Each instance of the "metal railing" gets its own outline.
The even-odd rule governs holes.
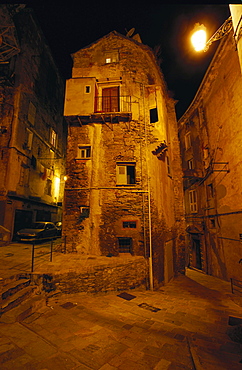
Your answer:
[[[95,99],[94,109],[94,113],[116,113],[127,112],[131,112],[131,96],[96,96]]]
[[[35,262],[38,258],[39,259],[38,262],[40,262],[40,264],[44,256],[49,255],[49,262],[52,262],[53,260],[53,247],[54,239],[52,239],[43,244],[36,244],[35,240],[32,244],[31,259],[31,273],[33,273],[34,272]],[[38,253],[38,248],[40,251],[38,257],[36,254],[36,250]],[[44,247],[47,251],[43,251]],[[49,248],[49,252],[48,250]]]

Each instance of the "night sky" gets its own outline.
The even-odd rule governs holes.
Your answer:
[[[178,101],[176,105],[177,117],[182,115],[193,99],[201,81],[219,43],[214,43],[206,53],[197,53],[193,51],[190,42],[190,35],[195,23],[202,23],[208,28],[209,38],[215,32],[230,15],[228,3],[199,4],[166,4],[156,0],[151,0],[146,2],[134,0],[127,1],[93,0],[84,1],[75,4],[66,2],[58,5],[51,2],[40,1],[35,4],[27,5],[34,9],[38,20],[53,53],[56,63],[65,79],[70,78],[72,62],[70,54],[90,44],[114,30],[124,35],[132,28],[140,35],[142,42],[152,48],[160,48],[161,67],[169,90],[174,99]]]

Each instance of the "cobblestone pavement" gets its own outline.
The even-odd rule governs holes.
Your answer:
[[[65,369],[86,370],[90,369],[109,370],[144,370],[148,369],[165,370],[236,370],[242,369],[242,344],[231,341],[227,334],[229,316],[242,318],[242,308],[231,299],[229,283],[206,275],[200,272],[188,269],[186,275],[175,279],[158,291],[133,290],[127,291],[127,295],[116,292],[92,295],[84,293],[52,297],[46,305],[21,322],[9,323],[0,321],[0,368],[12,370],[60,370]]]

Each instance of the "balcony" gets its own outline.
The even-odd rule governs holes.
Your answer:
[[[131,106],[131,96],[119,96],[98,96],[94,97],[94,106],[93,113],[91,114],[82,113],[81,103],[80,108],[80,114],[71,116],[65,116],[69,124],[77,126],[91,123],[111,123],[128,122],[132,119]]]

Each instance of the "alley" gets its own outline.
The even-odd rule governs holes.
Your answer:
[[[229,283],[214,278],[194,270],[187,270],[186,276],[180,276],[158,291],[133,290],[125,292],[114,292],[93,295],[84,293],[55,296],[48,300],[47,305],[41,308],[21,322],[7,322],[3,315],[0,325],[1,347],[1,369],[25,369],[42,370],[47,369],[56,370],[69,369],[84,370],[91,369],[112,370],[116,369],[141,370],[145,369],[168,370],[184,369],[213,370],[236,370],[241,368],[242,353],[241,345],[230,340],[227,334],[229,317],[242,317],[241,307],[232,300]]]

